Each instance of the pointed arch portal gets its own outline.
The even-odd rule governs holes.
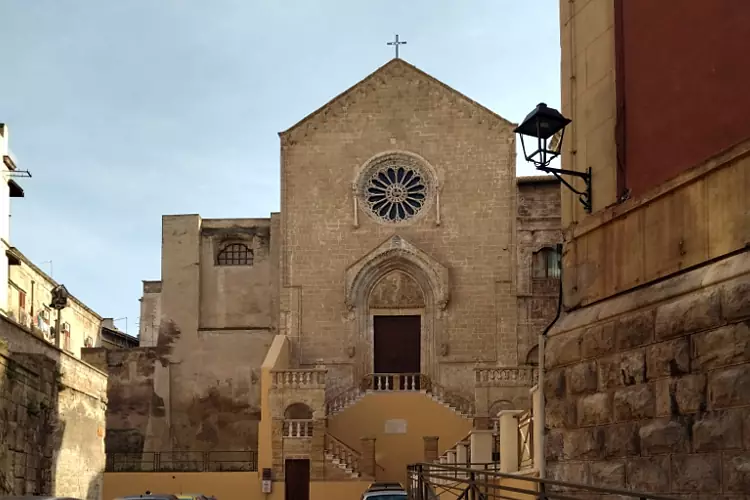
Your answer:
[[[393,236],[347,269],[345,299],[352,320],[351,344],[360,377],[373,372],[379,367],[393,367],[393,371],[401,373],[417,372],[433,376],[435,345],[441,325],[440,317],[449,300],[449,285],[447,268],[409,242],[398,236]],[[397,348],[400,352],[398,356],[393,352]]]

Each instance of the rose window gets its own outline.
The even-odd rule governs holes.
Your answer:
[[[418,213],[423,208],[427,193],[427,186],[420,172],[411,167],[403,166],[387,166],[374,171],[365,184],[364,197],[372,212],[379,217],[390,222],[398,222],[409,219]]]

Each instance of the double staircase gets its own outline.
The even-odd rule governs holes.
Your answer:
[[[471,419],[474,415],[474,406],[473,401],[450,391],[433,381],[428,376],[417,373],[379,373],[366,375],[357,386],[350,388],[325,401],[326,419],[336,416],[350,408],[370,394],[407,393],[418,393],[438,404],[442,405],[462,418]],[[348,479],[371,478],[375,469],[385,470],[373,461],[374,457],[370,455],[365,459],[362,454],[346,443],[325,430],[323,451],[325,458],[327,474],[344,480]],[[325,383],[326,371],[321,369],[286,369],[272,371],[272,391],[288,391],[292,394],[300,390],[325,391]],[[311,449],[313,436],[324,429],[316,430],[316,424],[311,410],[307,408],[309,413],[295,417],[285,416],[281,430],[282,439],[298,441],[294,444],[289,442],[290,449]]]
[[[364,377],[360,385],[346,390],[338,394],[327,402],[326,413],[329,418],[339,414],[356,404],[368,394],[400,392],[421,393],[433,401],[451,410],[463,418],[473,418],[474,412],[474,403],[457,394],[451,392],[431,380],[425,375],[416,373],[410,374],[387,373],[389,374],[371,374]],[[328,433],[325,442],[325,453],[326,461],[339,469],[349,477],[354,479],[363,477],[361,466],[361,455],[345,443]]]
[[[465,418],[473,418],[475,409],[473,402],[462,396],[450,391],[433,381],[426,375],[416,373],[408,374],[371,374],[364,377],[360,386],[350,388],[338,394],[327,402],[327,416],[333,416],[345,410],[358,402],[367,394],[389,392],[416,392],[425,394],[434,401],[450,409]]]

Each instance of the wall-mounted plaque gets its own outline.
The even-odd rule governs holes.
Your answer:
[[[393,419],[385,421],[385,434],[405,434],[407,431],[407,421],[403,419]]]

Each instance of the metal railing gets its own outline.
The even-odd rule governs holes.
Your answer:
[[[212,451],[208,452],[196,451],[140,452],[133,453],[127,452],[107,452],[105,471],[110,472],[236,472],[257,471],[257,454],[255,450],[244,450],[242,451]]]
[[[442,494],[456,500],[502,500],[506,499],[543,500],[589,500],[593,498],[619,498],[623,500],[678,500],[672,497],[620,489],[606,488],[537,478],[529,475],[502,473],[497,471],[497,464],[475,464],[468,468],[441,464],[420,463],[408,466],[407,492],[409,500],[438,500]]]

